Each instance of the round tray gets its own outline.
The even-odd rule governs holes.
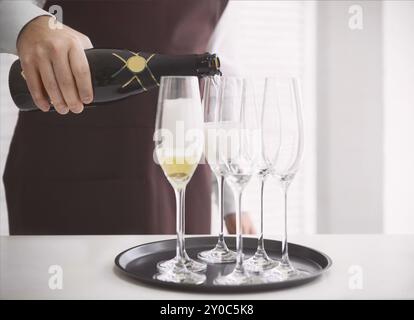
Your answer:
[[[295,286],[309,282],[319,276],[331,266],[332,262],[330,258],[325,254],[313,249],[300,245],[289,243],[289,257],[294,266],[306,271],[310,274],[300,278],[290,279],[278,282],[252,285],[230,286],[218,286],[213,284],[213,280],[220,274],[228,274],[234,269],[234,263],[228,264],[209,264],[206,273],[207,278],[206,282],[200,285],[170,283],[153,279],[153,275],[157,272],[156,267],[156,263],[162,260],[173,258],[175,256],[176,244],[176,239],[171,239],[144,244],[128,249],[117,255],[115,262],[116,266],[129,276],[149,285],[179,290],[207,292],[230,293],[272,290]],[[190,237],[185,239],[186,251],[190,257],[196,258],[198,252],[213,248],[217,242],[217,237],[211,236],[203,237]],[[265,239],[265,245],[266,251],[271,258],[279,259],[281,255],[281,241]],[[244,252],[246,258],[254,254],[257,244],[257,238],[243,238]],[[225,237],[225,241],[230,249],[235,249],[235,237]]]

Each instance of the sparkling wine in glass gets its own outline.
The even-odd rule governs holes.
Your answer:
[[[181,76],[183,77],[162,77],[160,85],[156,121],[156,130],[154,135],[155,145],[155,156],[164,173],[174,190],[176,201],[176,228],[177,236],[176,255],[172,260],[162,261],[157,264],[158,272],[153,278],[162,281],[179,283],[202,284],[206,279],[206,275],[196,272],[206,270],[206,265],[192,259],[186,255],[184,237],[185,213],[184,198],[186,186],[190,180],[200,160],[203,150],[204,141],[203,126],[203,118],[198,81],[196,77]]]

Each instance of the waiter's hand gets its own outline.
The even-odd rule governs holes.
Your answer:
[[[242,233],[245,234],[255,234],[256,232],[254,225],[248,213],[243,213],[242,216]],[[227,228],[228,233],[233,234],[237,233],[236,232],[236,215],[234,213],[228,214],[225,217],[226,228]]]
[[[90,71],[84,50],[93,47],[88,37],[66,26],[59,29],[49,27],[50,16],[41,16],[28,23],[23,29],[17,41],[17,49],[28,88],[37,107],[43,111],[48,111],[50,107],[48,102],[49,98],[58,113],[65,114],[69,112],[80,113],[84,108],[83,104],[92,102],[93,94]]]

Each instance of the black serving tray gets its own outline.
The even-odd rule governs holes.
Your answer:
[[[300,285],[313,280],[322,274],[331,266],[332,262],[330,258],[325,254],[311,248],[292,243],[289,243],[289,254],[291,262],[299,269],[307,271],[308,275],[298,278],[290,279],[278,282],[261,284],[233,286],[218,286],[213,284],[213,280],[220,274],[229,274],[233,269],[235,264],[209,264],[206,273],[207,279],[205,283],[200,285],[170,283],[153,279],[153,275],[157,272],[156,267],[156,263],[162,260],[173,258],[175,256],[176,244],[176,239],[166,240],[143,244],[126,250],[119,254],[115,259],[115,264],[123,273],[144,283],[154,286],[178,290],[223,293],[227,292],[231,293],[273,290]],[[213,248],[217,242],[217,237],[211,236],[205,236],[203,237],[190,237],[185,239],[186,249],[189,256],[195,259],[198,252]],[[279,259],[281,255],[281,241],[265,239],[265,245],[266,251],[271,258]],[[246,258],[254,254],[257,244],[257,238],[243,238],[244,252]],[[235,249],[235,237],[226,237],[225,240],[230,249]]]

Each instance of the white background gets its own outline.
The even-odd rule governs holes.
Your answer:
[[[414,193],[412,185],[414,180],[414,73],[414,1],[302,1],[232,1],[238,28],[234,35],[238,45],[237,53],[241,64],[248,71],[260,73],[288,72],[302,76],[305,107],[306,143],[305,160],[299,175],[292,185],[290,200],[290,233],[414,233]],[[8,96],[7,79],[9,66],[14,58],[10,55],[0,54],[0,169],[2,173],[15,122],[16,110]],[[270,182],[266,190],[266,231],[273,234],[281,232],[280,194],[276,182]],[[254,179],[246,192],[244,205],[258,224],[258,183]],[[353,15],[348,9],[355,4],[360,5],[363,10],[363,29],[352,30],[348,24]],[[4,188],[0,187],[0,234],[7,234],[7,214],[4,197]]]

